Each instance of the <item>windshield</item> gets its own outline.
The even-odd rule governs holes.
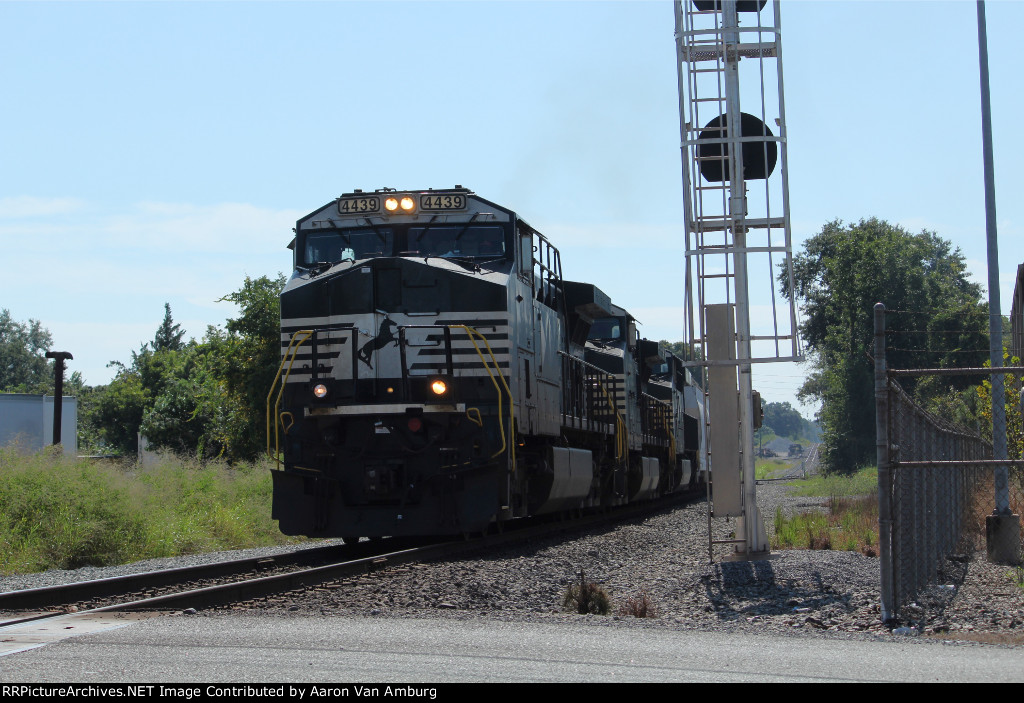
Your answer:
[[[410,227],[408,231],[407,251],[403,253],[442,257],[467,257],[500,258],[505,254],[503,229],[497,226],[466,225],[447,225],[441,226]]]
[[[378,227],[362,229],[328,230],[307,234],[303,253],[303,262],[306,266],[322,262],[334,263],[348,259],[353,260],[392,254],[394,234],[391,228]]]
[[[404,256],[485,259],[501,259],[505,257],[505,230],[499,225],[478,225],[456,224],[435,225],[429,224],[414,226],[385,226],[344,229],[329,229],[307,232],[302,245],[300,266],[313,268],[318,264],[333,264],[348,260],[353,261],[376,257]]]
[[[588,339],[593,340],[613,340],[621,338],[621,319],[616,317],[599,319],[594,321],[591,327]]]

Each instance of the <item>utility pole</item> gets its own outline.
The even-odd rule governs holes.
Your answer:
[[[982,125],[988,277],[990,349],[990,365],[993,370],[1003,367],[1002,323],[999,278],[997,224],[996,216],[993,151],[985,6],[984,0],[978,0],[977,9]],[[986,519],[986,533],[987,551],[990,561],[1016,563],[1019,558],[1019,516],[1012,514],[1009,505],[1009,471],[1005,464],[994,469],[995,509]],[[990,377],[992,390],[993,459],[1008,460],[1004,375],[1000,373],[992,373]]]

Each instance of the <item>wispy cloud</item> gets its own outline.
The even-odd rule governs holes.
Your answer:
[[[66,214],[81,210],[85,205],[84,201],[76,198],[45,198],[29,196],[15,196],[11,197],[0,198],[0,221],[25,218],[42,217]]]

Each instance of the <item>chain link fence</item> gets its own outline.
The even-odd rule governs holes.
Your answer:
[[[926,411],[905,392],[896,378],[930,375],[978,375],[978,383],[991,374],[1021,373],[1024,369],[1013,367],[998,369],[934,369],[888,370],[885,365],[884,326],[876,309],[876,389],[879,480],[881,583],[883,619],[895,618],[928,587],[937,583],[947,559],[958,561],[993,558],[1016,563],[1022,550],[1020,529],[999,529],[1000,519],[1016,521],[1024,508],[1024,460],[994,460],[992,443],[982,438],[981,434]],[[993,514],[998,501],[1009,505],[1009,514],[1002,518]]]

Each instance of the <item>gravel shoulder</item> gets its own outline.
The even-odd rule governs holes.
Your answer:
[[[717,544],[710,563],[707,512],[702,499],[646,518],[588,532],[572,538],[544,539],[478,556],[453,561],[402,566],[256,603],[202,613],[213,618],[250,612],[287,617],[294,615],[477,618],[538,622],[585,621],[596,626],[715,630],[734,629],[815,637],[907,638],[912,635],[949,641],[1012,645],[1024,645],[1024,591],[1012,581],[1009,567],[989,564],[978,559],[947,564],[946,581],[906,610],[911,618],[900,635],[879,620],[879,559],[849,552],[793,550],[776,552],[764,561],[723,561],[730,548]],[[223,553],[152,561],[118,567],[58,571],[0,578],[0,591],[116,575],[228,557]],[[600,585],[611,597],[611,616],[582,616],[567,612],[562,603],[569,585],[579,582],[581,570],[587,581]],[[814,499],[792,497],[782,484],[758,485],[758,502],[768,530],[777,506],[788,512],[813,508]],[[619,611],[646,596],[656,616],[640,619]],[[737,523],[716,518],[711,526],[716,539],[725,539]],[[229,553],[233,557],[282,552],[281,547]]]

